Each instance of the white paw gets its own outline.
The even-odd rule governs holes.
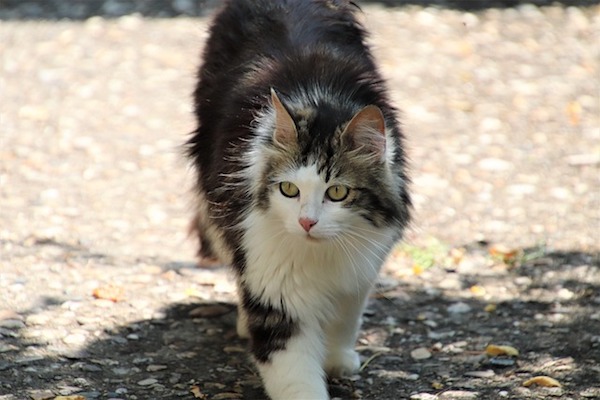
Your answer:
[[[353,373],[357,372],[360,366],[360,361],[358,353],[352,349],[345,349],[339,351],[330,353],[325,364],[325,370],[330,377],[339,377],[352,375]]]

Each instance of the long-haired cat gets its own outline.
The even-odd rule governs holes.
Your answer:
[[[408,223],[410,207],[402,135],[384,85],[365,41],[366,33],[355,17],[356,5],[344,0],[231,0],[215,18],[205,49],[194,100],[198,127],[186,146],[197,175],[197,211],[193,223],[200,239],[200,256],[217,259],[235,267],[240,298],[237,332],[248,339],[268,395],[273,399],[329,399],[325,377],[350,374],[359,368],[359,358],[354,348],[364,307],[382,263]]]

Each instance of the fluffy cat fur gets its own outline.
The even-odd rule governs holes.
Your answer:
[[[401,132],[384,86],[365,41],[365,31],[355,18],[356,6],[344,0],[235,0],[227,2],[215,19],[205,48],[194,97],[198,127],[186,147],[197,175],[197,210],[193,223],[200,240],[200,256],[232,265],[236,272],[240,299],[237,333],[250,339],[251,348],[268,395],[273,399],[329,399],[325,377],[350,374],[359,368],[359,358],[354,348],[365,303],[383,262],[409,221],[410,204]]]

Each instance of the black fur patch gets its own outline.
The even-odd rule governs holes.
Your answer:
[[[245,310],[248,316],[248,326],[251,337],[251,347],[253,354],[257,361],[264,363],[268,362],[270,357],[273,352],[285,349],[288,341],[294,334],[297,330],[297,324],[286,315],[284,311],[276,309],[271,305],[265,305],[259,300],[251,294],[247,288],[242,287],[242,306]]]

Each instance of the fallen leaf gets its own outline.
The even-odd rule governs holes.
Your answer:
[[[87,399],[83,396],[79,395],[70,395],[66,396],[58,396],[53,399],[55,400],[85,400]]]
[[[444,386],[444,384],[440,382],[436,381],[433,381],[431,385],[433,389],[439,390],[443,388]]]
[[[493,356],[506,355],[514,357],[516,357],[519,355],[519,351],[515,348],[511,346],[500,346],[491,344],[487,346],[485,351],[487,355]]]
[[[581,121],[582,107],[580,103],[576,101],[571,101],[573,102],[568,103],[566,108],[566,112],[568,117],[571,124],[575,126],[579,125],[580,121]]]
[[[425,268],[422,265],[418,264],[414,264],[412,267],[412,271],[415,276],[419,276],[420,275],[424,272]]]
[[[513,249],[503,245],[499,244],[490,247],[489,252],[492,257],[500,261],[505,264],[514,264],[517,260],[519,253],[519,249]]]
[[[532,385],[537,385],[547,387],[560,387],[562,386],[558,381],[553,378],[546,376],[537,376],[528,380],[523,383],[523,386],[528,387]]]
[[[498,307],[494,304],[489,304],[485,306],[484,311],[490,313],[495,312],[497,308]]]
[[[206,399],[207,397],[207,395],[202,393],[199,386],[195,385],[190,388],[190,392],[193,394],[194,398],[201,399]]]
[[[93,296],[98,299],[109,300],[115,302],[120,301],[124,299],[124,289],[120,286],[109,284],[110,285],[101,286],[93,290]]]
[[[453,264],[456,265],[460,264],[463,259],[465,255],[465,249],[463,248],[452,248],[450,251],[449,256]]]
[[[474,285],[470,287],[470,292],[475,296],[482,296],[486,294],[486,289],[483,287],[478,285]]]

